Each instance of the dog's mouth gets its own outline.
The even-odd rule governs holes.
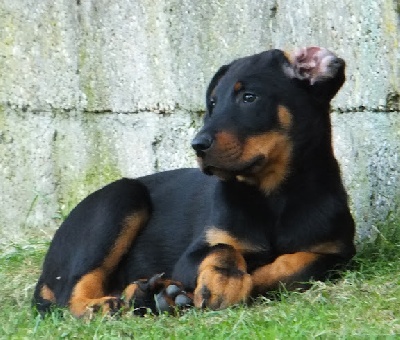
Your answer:
[[[265,155],[259,155],[252,158],[251,160],[237,164],[230,164],[225,166],[218,164],[202,164],[202,170],[205,174],[210,175],[215,175],[223,179],[229,179],[234,178],[237,176],[251,176],[257,173],[263,169],[267,161]]]

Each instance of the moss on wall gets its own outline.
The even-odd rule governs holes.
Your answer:
[[[90,163],[84,171],[78,175],[71,181],[62,183],[59,188],[57,198],[58,205],[57,218],[61,221],[66,218],[66,217],[73,208],[90,193],[95,191],[107,184],[121,177],[120,171],[115,165],[114,163],[104,159],[98,160],[92,159]]]
[[[121,172],[118,166],[118,162],[113,144],[107,135],[107,131],[103,130],[96,115],[86,114],[81,117],[78,127],[75,127],[75,135],[70,136],[68,130],[56,131],[53,139],[52,154],[52,158],[57,186],[57,199],[59,206],[59,215],[64,218],[75,205],[90,193],[121,177]],[[67,128],[69,118],[64,116],[63,121]]]

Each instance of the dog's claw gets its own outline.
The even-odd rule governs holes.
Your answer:
[[[181,283],[165,279],[165,273],[153,275],[150,279],[137,281],[138,290],[131,299],[131,302],[134,308],[134,314],[139,315],[144,315],[149,308],[154,314],[172,313],[176,312],[176,309],[182,309],[193,305],[193,299],[185,292]]]
[[[166,294],[170,296],[175,296],[181,292],[183,290],[176,285],[172,284],[170,285],[166,288]]]
[[[185,293],[181,293],[176,296],[175,301],[176,306],[181,307],[188,307],[193,305],[193,300]]]

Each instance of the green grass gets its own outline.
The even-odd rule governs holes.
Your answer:
[[[0,339],[163,339],[307,339],[400,338],[400,237],[393,233],[388,237],[379,237],[375,243],[364,247],[353,261],[354,269],[347,271],[342,279],[335,283],[315,283],[312,289],[304,293],[293,293],[281,292],[279,300],[270,300],[262,297],[251,306],[239,306],[216,312],[191,309],[180,317],[163,316],[157,317],[142,317],[124,316],[118,319],[106,318],[99,316],[90,322],[73,318],[66,309],[54,314],[43,320],[35,316],[30,307],[30,301],[43,258],[49,244],[32,242],[24,246],[15,246],[13,250],[0,256]]]

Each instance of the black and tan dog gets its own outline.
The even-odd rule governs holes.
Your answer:
[[[122,179],[108,185],[84,199],[71,213],[56,233],[48,251],[34,295],[34,304],[40,312],[46,312],[52,305],[67,306],[74,315],[81,316],[94,309],[111,312],[124,306],[147,307],[157,312],[192,303],[197,307],[220,309],[276,289],[283,283],[288,289],[306,286],[307,281],[323,279],[346,263],[354,254],[354,223],[347,204],[347,196],[342,184],[339,168],[333,153],[331,142],[330,102],[345,80],[345,62],[326,49],[310,46],[289,54],[279,50],[272,50],[240,59],[221,67],[212,79],[206,94],[207,110],[203,126],[192,142],[202,171],[195,169],[180,169],[134,179]]]

